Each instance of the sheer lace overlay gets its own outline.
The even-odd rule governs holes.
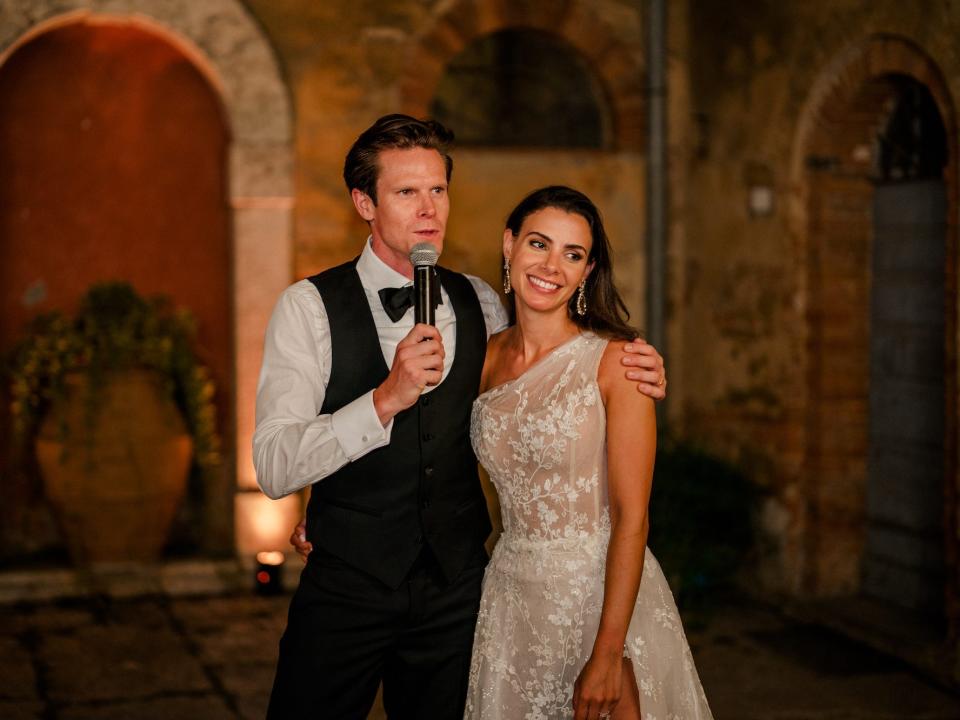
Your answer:
[[[573,684],[590,655],[598,627],[602,604],[606,550],[610,535],[606,474],[605,413],[596,379],[606,341],[586,332],[563,344],[516,379],[485,392],[474,403],[471,424],[472,445],[499,492],[504,530],[486,571],[470,671],[466,718],[482,720],[540,720],[572,717]],[[709,720],[711,716],[670,590],[655,558],[647,548],[639,594],[623,651],[632,662],[639,691],[643,720]]]

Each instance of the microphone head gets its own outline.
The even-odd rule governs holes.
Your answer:
[[[439,254],[436,248],[432,244],[425,242],[414,245],[410,252],[409,258],[413,267],[423,266],[427,266],[431,267],[435,266],[438,260]]]

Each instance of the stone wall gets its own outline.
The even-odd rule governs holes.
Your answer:
[[[765,588],[797,594],[832,595],[856,592],[859,582],[865,465],[869,274],[872,141],[890,93],[870,82],[893,73],[913,77],[932,91],[948,127],[951,160],[946,171],[954,224],[956,215],[956,137],[952,100],[960,90],[960,58],[955,41],[960,24],[960,9],[934,2],[751,3],[749,11],[731,13],[729,3],[696,0],[690,12],[691,135],[687,211],[682,219],[688,241],[677,263],[683,267],[684,283],[676,288],[674,326],[682,335],[685,360],[683,407],[676,415],[684,430],[744,465],[769,491],[760,519],[770,541],[761,566]],[[956,454],[955,343],[948,343],[948,452]],[[955,296],[956,224],[948,234],[948,337],[955,337]],[[752,217],[748,210],[748,188],[758,184],[774,189],[773,214]],[[945,486],[945,501],[956,503],[953,481]],[[690,368],[690,358],[705,358],[702,367]]]
[[[583,56],[603,86],[615,114],[613,134],[600,158],[581,151],[516,152],[461,148],[455,154],[450,231],[444,257],[451,265],[499,284],[499,239],[506,214],[525,192],[548,182],[568,182],[590,193],[617,231],[615,243],[629,272],[624,274],[633,311],[641,311],[641,286],[633,272],[640,272],[642,167],[637,152],[642,129],[640,17],[630,2],[579,3],[421,2],[411,0],[372,3],[251,1],[250,5],[276,46],[286,70],[296,107],[296,275],[303,276],[355,255],[367,231],[350,204],[341,177],[343,156],[356,136],[380,115],[400,110],[424,117],[445,64],[477,36],[508,27],[537,27],[553,32]]]

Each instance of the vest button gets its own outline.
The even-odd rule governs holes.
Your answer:
[[[424,433],[422,437],[425,442],[429,442],[433,439],[433,435],[429,433]]]
[[[421,500],[421,508],[425,510],[430,508],[430,503],[429,499],[425,498]]]
[[[418,534],[414,540],[414,544],[418,545],[422,543],[423,538],[422,535]]]
[[[421,404],[424,406],[429,406],[430,404],[430,396],[429,394],[421,397]]]
[[[424,472],[425,476],[430,477],[433,475],[434,470],[432,466],[427,466],[424,470]]]

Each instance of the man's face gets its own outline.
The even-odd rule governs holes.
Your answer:
[[[432,149],[387,149],[379,154],[379,176],[377,182],[377,204],[359,190],[353,190],[352,197],[357,211],[370,224],[373,250],[385,263],[408,277],[412,277],[412,267],[409,261],[410,248],[419,243],[429,242],[441,253],[449,210],[445,161],[440,153]]]

